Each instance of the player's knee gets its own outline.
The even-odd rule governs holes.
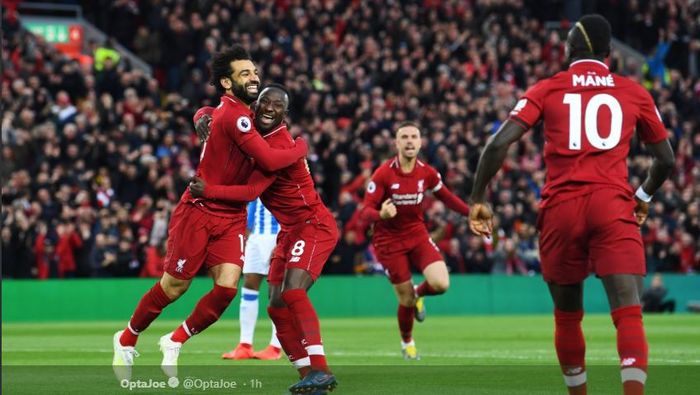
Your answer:
[[[282,308],[287,306],[282,298],[280,293],[274,293],[270,296],[269,305],[271,307],[278,308]]]
[[[161,286],[165,294],[172,300],[178,299],[181,295],[185,293],[189,287],[191,281],[187,280],[181,280],[170,276],[163,278],[161,282]]]
[[[444,278],[446,279],[441,279],[431,282],[429,282],[430,287],[433,289],[436,294],[440,294],[445,293],[448,289],[450,284],[449,283],[449,278]]]
[[[415,306],[416,298],[415,293],[411,292],[410,293],[406,292],[408,293],[401,293],[399,296],[399,304],[403,306],[409,307],[413,307]]]
[[[237,288],[237,279],[236,279],[229,277],[219,277],[221,278],[216,278],[215,283],[218,286],[228,288]]]

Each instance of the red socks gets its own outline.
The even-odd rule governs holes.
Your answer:
[[[416,293],[418,297],[434,295],[436,295],[444,293],[445,292],[438,292],[432,288],[430,286],[427,282],[428,281],[423,281],[416,289]]]
[[[643,326],[641,305],[632,305],[612,310],[611,315],[614,323],[617,329],[617,348],[621,363],[621,377],[625,395],[640,395],[644,393],[644,386],[647,375],[646,373],[648,365],[648,347]]]
[[[270,306],[268,309],[268,314],[275,325],[277,332],[277,337],[283,349],[294,366],[300,371],[300,375],[303,377],[305,371],[309,371],[310,360],[306,350],[302,343],[303,338],[301,332],[296,324],[296,320],[291,311],[288,307],[274,307]]]
[[[323,348],[320,332],[320,325],[318,317],[313,306],[304,289],[293,289],[282,292],[281,296],[284,301],[295,318],[299,328],[303,336],[303,340],[305,347],[310,359],[311,368],[314,370],[329,371]]]
[[[586,394],[585,347],[585,342],[582,331],[581,324],[583,316],[583,311],[569,312],[559,310],[555,308],[554,314],[555,318],[555,347],[560,365],[563,373],[565,382],[571,395],[581,395]]]
[[[213,289],[201,298],[190,315],[183,324],[176,329],[171,337],[172,341],[183,343],[192,336],[204,330],[219,319],[219,318],[234,298],[237,292],[237,288],[230,288],[224,287],[214,284]]]
[[[159,281],[152,288],[143,295],[136,308],[128,324],[120,338],[120,343],[124,346],[135,346],[138,338],[138,334],[147,328],[159,315],[166,306],[172,302],[163,290]]]
[[[397,313],[399,326],[401,337],[404,343],[409,343],[412,339],[412,330],[414,322],[414,307],[407,307],[399,304]]]

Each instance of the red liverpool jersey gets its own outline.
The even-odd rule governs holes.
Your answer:
[[[642,141],[646,143],[656,143],[668,138],[667,133],[651,96],[642,86],[629,79],[610,72],[604,63],[594,60],[580,60],[572,63],[568,70],[559,73],[532,86],[518,102],[510,114],[510,119],[530,128],[542,119],[544,123],[544,156],[547,173],[541,206],[545,206],[587,193],[602,186],[613,186],[633,193],[628,183],[627,157],[633,133],[637,130]]]
[[[264,205],[285,229],[311,219],[318,219],[332,214],[326,207],[319,196],[308,168],[304,159],[300,159],[290,166],[274,173],[276,177],[274,182],[264,191],[260,197]],[[263,137],[272,148],[284,149],[294,147],[295,143],[285,125],[281,125]]]
[[[253,170],[255,166],[254,161],[243,152],[240,147],[255,137],[258,132],[253,125],[253,113],[249,108],[232,96],[224,95],[221,99],[219,106],[214,110],[210,136],[202,148],[200,163],[197,170],[197,175],[211,185],[230,185],[245,184]],[[191,196],[188,188],[183,194],[181,201],[189,201],[196,202],[212,214],[226,216],[246,215],[246,202],[237,203],[200,199],[195,199]]]
[[[423,199],[426,191],[436,192],[443,186],[440,174],[432,167],[417,159],[414,169],[409,173],[405,173],[401,170],[398,158],[393,158],[382,164],[374,173],[367,187],[364,202],[365,206],[380,210],[383,202],[390,197],[397,209],[397,215],[391,219],[379,220],[374,224],[374,243],[378,245],[394,241],[423,235],[428,232],[424,221]]]

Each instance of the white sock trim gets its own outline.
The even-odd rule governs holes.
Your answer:
[[[402,350],[409,346],[415,346],[415,341],[412,339],[411,341],[406,343],[407,342],[401,341]]]
[[[641,369],[632,367],[628,368],[621,369],[620,373],[621,375],[621,379],[623,383],[627,381],[637,381],[645,384],[647,376],[647,373]]]
[[[310,359],[309,357],[305,357],[294,361],[291,361],[294,367],[299,368],[307,366],[310,366]]]
[[[587,381],[587,374],[585,371],[577,375],[563,375],[564,379],[565,382],[568,387],[576,387],[586,383]]]
[[[182,326],[185,331],[189,337],[192,337],[193,335],[188,327],[185,320],[184,322],[183,320]]]
[[[311,345],[306,347],[306,350],[309,355],[325,355],[324,352],[323,345]]]
[[[131,327],[130,320],[127,325],[127,328],[133,335],[138,336],[139,334],[140,333],[136,331]]]
[[[244,287],[242,287],[242,293],[244,294],[255,295],[259,295],[259,290],[255,290]]]

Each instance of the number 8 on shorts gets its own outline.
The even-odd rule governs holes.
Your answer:
[[[292,256],[289,262],[296,263],[294,262],[299,262],[304,252],[304,248],[306,244],[304,240],[298,240],[293,246],[293,247],[290,253]]]

